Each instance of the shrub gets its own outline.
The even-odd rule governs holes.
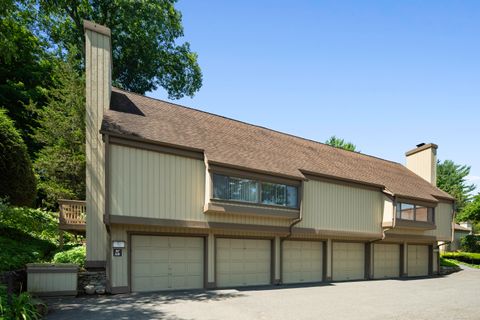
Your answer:
[[[7,197],[12,204],[23,206],[29,206],[33,205],[36,195],[36,180],[33,172],[32,165],[26,146],[20,134],[16,129],[12,120],[7,115],[5,109],[0,109],[0,175],[1,179],[0,188],[0,197]]]
[[[10,228],[18,230],[31,236],[32,237],[52,242],[53,244],[57,244],[58,238],[58,217],[56,213],[46,211],[39,209],[35,209],[23,207],[18,207],[10,206],[3,201],[0,201],[0,227]]]
[[[468,235],[460,239],[461,249],[466,252],[480,253],[480,236],[472,235]]]
[[[85,264],[86,256],[86,250],[84,246],[78,246],[80,247],[75,247],[66,251],[60,252],[54,255],[53,262],[58,263],[73,263],[77,264],[82,268],[84,268]]]
[[[57,248],[57,246],[48,240],[44,240],[33,237],[28,234],[13,228],[0,227],[0,271],[5,271],[19,269],[24,267],[26,263],[48,261],[50,260]]]
[[[24,292],[17,295],[12,295],[12,300],[9,305],[5,286],[0,286],[0,319],[25,320],[37,320],[42,318],[32,298],[28,293]]]
[[[471,264],[480,265],[480,253],[459,252],[447,252],[442,254],[442,257],[448,259],[452,259]]]

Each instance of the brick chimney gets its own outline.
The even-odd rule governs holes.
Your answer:
[[[438,145],[431,143],[428,144],[422,143],[416,146],[416,148],[406,152],[406,167],[430,183],[434,186],[436,186],[436,181],[437,151]]]
[[[109,28],[84,20],[85,44],[86,99],[86,194],[87,226],[86,230],[87,242],[87,268],[101,268],[105,266],[107,257],[107,234],[103,220],[105,209],[105,147],[100,130],[104,112],[109,108],[111,92],[111,33]]]

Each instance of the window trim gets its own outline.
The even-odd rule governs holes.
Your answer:
[[[221,172],[214,170],[210,170],[211,191],[210,196],[210,202],[218,202],[235,204],[239,204],[269,208],[281,209],[294,210],[300,210],[301,196],[302,195],[301,188],[301,182],[296,182],[299,184],[291,184],[287,182],[283,182],[288,180],[280,179],[283,181],[273,181],[270,179],[265,179],[261,176],[256,177],[247,175],[239,175],[235,173]],[[234,178],[243,179],[247,179],[256,181],[258,185],[257,195],[257,202],[251,202],[239,200],[231,199],[223,199],[214,197],[214,174],[221,175]],[[268,183],[288,186],[296,188],[297,197],[295,207],[285,205],[281,205],[267,204],[262,203],[262,183]]]

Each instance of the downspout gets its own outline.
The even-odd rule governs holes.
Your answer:
[[[304,181],[302,181],[301,186],[301,191],[300,200],[299,217],[293,220],[289,226],[289,231],[288,235],[282,240],[286,240],[288,239],[292,236],[293,228],[295,225],[302,221],[303,217],[303,195],[304,185]]]

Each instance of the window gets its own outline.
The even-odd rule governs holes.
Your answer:
[[[273,183],[227,176],[219,174],[213,174],[213,199],[239,201],[244,202],[286,207],[293,208],[298,208],[298,187],[284,184]]]
[[[434,218],[434,208],[417,205],[413,204],[405,203],[397,203],[397,219],[406,220],[426,222],[434,223],[435,219]]]
[[[246,179],[237,178],[214,174],[214,198],[219,199],[231,200],[247,202],[256,203],[258,202],[258,192],[259,186],[257,181]]]

